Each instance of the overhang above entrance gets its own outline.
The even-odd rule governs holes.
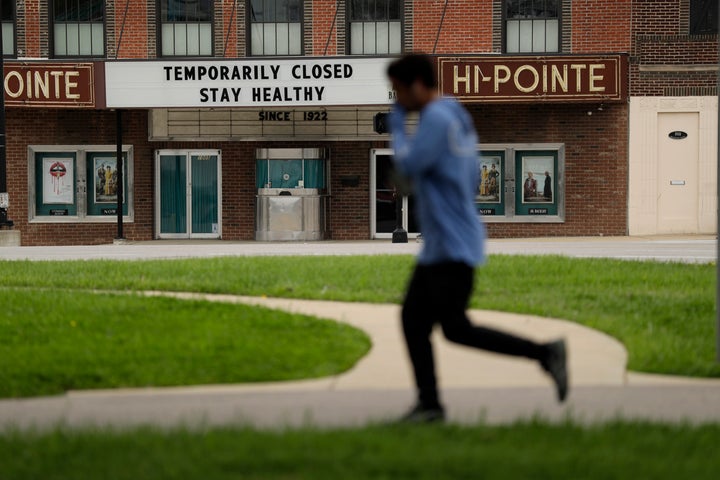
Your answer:
[[[150,140],[203,141],[213,140],[220,141],[230,140],[237,141],[280,140],[353,141],[362,140],[378,141],[390,139],[387,134],[380,135],[373,130],[373,118],[376,113],[389,111],[389,107],[357,106],[359,107],[327,107],[236,109],[230,108],[202,109],[154,109],[150,111]],[[416,116],[411,116],[410,129],[417,122]]]

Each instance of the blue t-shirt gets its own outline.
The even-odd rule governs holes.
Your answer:
[[[419,264],[427,265],[451,261],[461,262],[474,267],[484,261],[485,228],[475,208],[474,201],[478,184],[477,137],[470,115],[454,98],[440,97],[425,106],[421,111],[416,133],[410,138],[405,131],[405,110],[396,104],[390,115],[389,123],[394,151],[394,162],[397,170],[413,182],[416,201],[416,215],[423,236],[424,244],[418,259]]]

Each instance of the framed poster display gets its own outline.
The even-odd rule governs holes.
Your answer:
[[[37,215],[54,216],[77,216],[77,203],[75,194],[77,173],[76,168],[77,158],[75,152],[37,152],[35,156],[35,207]]]
[[[118,212],[118,164],[115,151],[116,146],[108,145],[29,145],[28,150],[28,204],[30,221],[41,223],[106,223],[115,222]],[[132,222],[134,214],[133,178],[133,146],[123,146],[123,199],[122,212],[125,221]]]
[[[557,151],[515,151],[516,173],[516,214],[538,216],[557,215],[557,183],[558,161]]]
[[[505,216],[504,186],[505,176],[505,151],[497,151],[480,151],[478,155],[478,177],[479,181],[475,200],[477,212],[485,216]]]

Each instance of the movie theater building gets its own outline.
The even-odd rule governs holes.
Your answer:
[[[458,97],[472,113],[480,137],[477,209],[494,237],[621,235],[628,234],[628,80],[634,64],[628,55],[631,49],[631,2],[558,1],[526,2],[509,1],[311,0],[224,0],[89,1],[59,2],[51,1],[18,2],[11,11],[3,10],[9,216],[25,245],[110,243],[119,233],[129,240],[171,239],[294,240],[389,238],[399,222],[412,235],[419,231],[413,219],[414,197],[402,197],[399,218],[390,168],[392,150],[379,113],[388,112],[394,96],[383,72],[393,55],[409,51],[433,52],[442,93]]]

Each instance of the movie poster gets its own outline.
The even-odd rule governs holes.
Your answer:
[[[502,158],[498,155],[481,155],[478,157],[479,179],[478,191],[476,193],[476,203],[501,203],[501,172]]]
[[[554,193],[554,180],[555,176],[554,167],[554,157],[550,156],[526,156],[522,158],[522,202],[526,204],[530,204],[553,203]]]
[[[43,204],[74,204],[74,160],[67,158],[55,158],[47,157],[43,159],[42,166],[43,170],[42,174],[43,184]]]
[[[117,183],[118,179],[117,162],[116,158],[114,157],[95,157],[93,160],[94,182],[94,203],[99,204],[106,203],[117,204]]]

